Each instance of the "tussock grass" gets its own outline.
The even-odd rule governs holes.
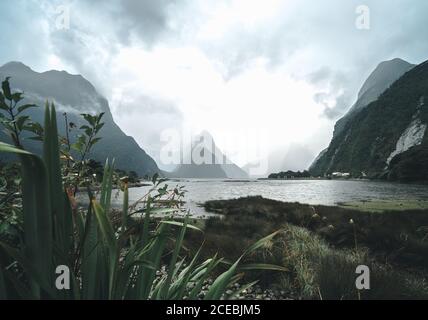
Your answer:
[[[319,235],[330,244],[339,248],[355,248],[356,245],[369,248],[372,254],[380,260],[406,267],[426,268],[428,264],[428,238],[426,229],[428,225],[428,210],[387,211],[382,213],[365,212],[329,206],[313,206],[297,203],[288,203],[257,197],[250,197],[231,200],[209,201],[205,204],[206,210],[224,214],[225,218],[218,222],[213,223],[211,230],[221,231],[224,225],[231,229],[235,229],[230,225],[234,224],[238,234],[244,234],[246,228],[252,228],[262,232],[271,229],[273,225],[279,225],[287,223],[306,228]],[[241,228],[238,224],[239,221],[253,226]]]
[[[332,207],[319,206],[313,207],[296,203],[286,203],[256,197],[206,202],[206,208],[225,214],[221,220],[213,218],[207,221],[204,229],[207,248],[223,253],[226,258],[232,257],[255,236],[266,234],[279,227],[283,230],[274,240],[247,258],[255,258],[284,266],[288,271],[279,275],[260,273],[256,275],[265,286],[275,287],[287,292],[292,298],[301,299],[428,299],[427,271],[425,261],[427,254],[426,248],[427,243],[420,225],[427,222],[428,216],[425,212],[417,212],[382,214],[372,214]],[[355,285],[357,265],[368,265],[371,272],[371,290],[358,291]]]

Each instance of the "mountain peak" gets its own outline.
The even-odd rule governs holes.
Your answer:
[[[42,72],[38,72],[34,70],[30,67],[23,63],[19,61],[10,61],[0,66],[0,70],[4,73],[10,72],[11,74],[20,73],[26,73],[26,74],[30,73],[44,75],[53,75],[60,76],[64,78],[83,80],[89,84],[89,81],[79,74],[72,74],[64,70],[57,70],[53,69],[46,71]]]
[[[358,94],[358,99],[368,92],[373,91],[374,97],[372,98],[376,99],[378,97],[375,95],[379,95],[391,84],[405,73],[414,67],[415,65],[408,62],[400,58],[395,58],[390,60],[384,61],[378,64],[364,83]]]
[[[379,65],[384,64],[401,64],[412,65],[412,64],[408,62],[403,59],[397,57],[389,60],[386,60],[380,63]]]
[[[0,66],[0,69],[7,70],[7,71],[11,70],[18,71],[24,71],[28,72],[29,71],[34,72],[32,69],[23,63],[18,61],[10,61],[10,62],[3,64],[5,65]]]
[[[60,112],[67,112],[68,120],[78,127],[83,124],[80,113],[106,113],[103,118],[104,126],[100,137],[103,137],[93,150],[91,157],[98,161],[103,161],[107,158],[115,158],[118,168],[129,171],[134,170],[140,175],[151,175],[159,170],[154,160],[142,149],[138,145],[133,138],[126,136],[113,120],[107,100],[101,96],[90,82],[80,75],[73,75],[65,71],[58,71],[54,70],[43,72],[34,71],[23,63],[14,61],[0,67],[0,79],[11,77],[11,89],[25,92],[25,97],[30,102],[42,106],[47,101],[54,102],[57,108],[58,114],[57,120],[59,133],[65,136],[66,124]],[[44,118],[43,108],[34,108],[26,111],[33,121],[42,123]],[[41,154],[40,144],[28,139],[26,146],[31,152]],[[71,141],[77,138],[73,132],[70,136]],[[0,131],[0,140],[6,139]]]
[[[230,178],[241,179],[248,178],[247,173],[238,166],[228,159],[216,145],[212,136],[207,130],[202,130],[201,132],[193,137],[190,149],[189,150],[189,158],[177,167],[170,175],[174,177],[185,178]],[[201,163],[195,162],[194,155],[194,151],[205,160],[209,162]]]
[[[353,113],[338,121],[335,128],[342,128],[336,132],[327,150],[323,152],[311,168],[311,173],[315,175],[324,175],[335,171],[342,172],[349,172],[356,176],[366,176],[393,180],[412,181],[423,181],[428,177],[422,168],[426,168],[427,160],[428,141],[426,134],[428,109],[424,108],[424,100],[428,95],[428,65],[423,63],[414,67],[410,64],[400,59],[395,59],[382,65],[372,75],[372,80],[382,80],[386,82],[373,82],[373,87],[367,90],[357,103]],[[396,66],[403,67],[401,73],[393,73],[400,71]]]
[[[91,82],[79,74],[72,74],[64,70],[50,70],[41,72],[35,71],[31,68],[23,63],[18,61],[12,61],[0,66],[0,74],[2,78],[10,76],[12,80],[11,84],[20,90],[24,91],[35,91],[51,99],[56,93],[62,97],[69,96],[70,100],[74,100],[79,99],[72,93],[74,89],[86,95],[99,98],[100,96],[96,89],[91,83]],[[72,101],[68,101],[67,104],[73,105]]]

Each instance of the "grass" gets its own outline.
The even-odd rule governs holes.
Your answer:
[[[292,290],[301,298],[308,299],[340,300],[349,299],[428,299],[428,284],[424,278],[416,276],[407,271],[395,269],[388,265],[379,263],[372,259],[366,249],[336,249],[327,244],[323,239],[304,228],[288,225],[283,235],[284,249],[284,264],[291,271],[284,285],[292,286]],[[357,290],[355,284],[356,275],[355,271],[357,265],[368,265],[370,270],[370,290]]]
[[[312,206],[295,203],[284,203],[259,197],[249,197],[232,200],[209,201],[205,205],[207,210],[223,214],[223,218],[210,218],[204,225],[206,251],[202,255],[220,251],[226,258],[234,259],[237,253],[255,238],[268,234],[279,227],[283,230],[273,241],[267,243],[265,247],[247,258],[284,266],[289,271],[279,274],[258,272],[247,274],[250,281],[252,277],[260,279],[260,283],[268,287],[278,287],[297,299],[428,299],[428,285],[426,281],[428,277],[428,227],[428,212],[424,210],[411,210],[403,212],[370,213],[336,207]],[[360,263],[370,267],[372,289],[358,292],[355,286],[356,268]],[[191,232],[185,242],[190,247],[198,238],[197,233]]]
[[[364,201],[345,202],[339,204],[340,207],[358,210],[368,212],[373,212],[396,211],[417,210],[421,210],[428,209],[428,201],[422,200],[411,200],[404,199],[400,200],[386,200]]]
[[[95,197],[88,183],[87,188],[89,203],[87,210],[79,211],[72,204],[76,200],[65,186],[59,147],[55,107],[46,105],[43,141],[43,158],[25,151],[18,142],[16,146],[0,143],[0,151],[18,154],[21,164],[22,226],[23,240],[12,244],[0,240],[0,299],[194,299],[200,297],[206,280],[211,279],[212,285],[204,291],[204,299],[232,298],[237,292],[226,290],[242,279],[250,286],[258,282],[265,286],[276,286],[288,292],[290,296],[299,299],[380,299],[427,298],[428,232],[428,210],[409,210],[402,212],[371,213],[334,207],[304,205],[296,203],[283,203],[258,197],[206,202],[205,209],[224,214],[224,219],[210,219],[202,223],[204,233],[191,223],[188,217],[178,220],[170,216],[180,210],[182,189],[161,187],[162,179],[153,178],[153,187],[147,195],[138,210],[128,204],[128,183],[125,178],[119,186],[124,193],[122,211],[112,215],[111,202],[113,183],[114,161],[106,161],[99,197]],[[367,264],[371,269],[373,289],[361,292],[354,289],[355,267],[359,264]],[[64,292],[55,286],[55,268],[60,265],[66,266],[70,273],[70,288]],[[13,99],[9,91],[4,98]]]
[[[113,185],[114,161],[106,161],[99,199],[94,196],[88,184],[87,191],[90,202],[87,211],[79,211],[71,205],[76,199],[64,188],[61,168],[55,107],[46,105],[43,143],[44,147],[43,159],[20,148],[0,142],[0,151],[19,154],[22,171],[23,243],[14,248],[0,241],[0,299],[7,299],[152,299],[193,299],[197,298],[206,279],[210,278],[214,281],[205,294],[205,298],[214,300],[234,296],[234,292],[225,296],[226,289],[241,278],[245,269],[261,269],[283,271],[282,267],[265,264],[242,264],[243,259],[272,240],[276,232],[258,239],[242,250],[237,258],[228,263],[218,253],[200,260],[200,247],[190,258],[183,254],[182,250],[184,237],[190,228],[199,232],[197,227],[191,225],[187,216],[181,221],[173,220],[170,215],[179,210],[181,192],[176,188],[168,191],[167,186],[159,187],[163,181],[154,176],[152,190],[147,194],[143,207],[135,211],[128,204],[128,185],[125,178],[121,187],[124,194],[124,201],[120,218],[114,221],[111,212],[111,201]],[[55,285],[56,269],[60,264],[70,271],[70,287],[63,291]],[[151,214],[165,214],[163,219],[152,219]],[[156,272],[162,269],[166,264],[166,272],[156,278]],[[220,265],[225,266],[221,271],[214,273]],[[137,213],[140,218],[132,219]]]

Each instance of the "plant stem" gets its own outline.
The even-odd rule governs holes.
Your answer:
[[[70,154],[71,148],[69,136],[69,127],[67,113],[64,112],[65,124],[66,128],[65,129],[66,133],[66,137],[67,149],[68,154]],[[67,168],[70,168],[70,161],[68,155],[67,158]]]
[[[15,115],[13,112],[14,108],[15,108],[17,103],[16,102],[13,106],[13,99],[12,101],[11,99],[10,104],[8,111],[11,117],[10,121],[14,123],[13,124],[14,131],[12,135],[12,139],[14,142],[15,146],[21,149],[23,149],[23,147],[20,141],[19,135],[19,131],[15,121]]]

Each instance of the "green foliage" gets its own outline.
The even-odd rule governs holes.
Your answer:
[[[88,125],[82,125],[80,128],[84,133],[79,135],[77,141],[70,146],[79,153],[82,161],[83,161],[90,150],[101,138],[97,137],[96,136],[104,125],[101,121],[102,117],[103,117],[104,113],[100,113],[99,115],[81,114],[83,118],[87,121]]]
[[[2,91],[0,91],[0,123],[3,127],[6,134],[10,136],[15,146],[22,148],[21,135],[23,131],[28,131],[33,132],[37,131],[38,125],[30,121],[28,116],[23,114],[24,111],[30,108],[38,107],[33,104],[22,104],[23,96],[23,92],[12,92],[10,88],[9,77],[7,77],[2,83]]]
[[[416,116],[424,124],[428,124],[428,110],[427,106],[428,90],[428,64],[425,62],[412,69],[395,82],[376,100],[357,113],[332,140],[327,150],[311,168],[311,174],[317,176],[331,173],[336,171],[341,172],[350,172],[354,176],[363,176],[362,171],[370,178],[386,178],[410,181],[426,180],[426,175],[419,176],[415,173],[417,168],[427,167],[427,162],[417,158],[419,154],[410,153],[406,155],[413,157],[402,162],[399,169],[396,162],[393,168],[388,168],[387,160],[390,154],[395,150],[397,141]],[[422,150],[428,148],[428,136],[426,133],[421,146]],[[407,164],[411,172],[405,172]],[[426,160],[424,153],[420,153],[424,158]]]
[[[104,125],[101,121],[104,113],[101,113],[97,115],[81,114],[87,123],[79,128],[80,132],[77,136],[76,142],[72,144],[70,143],[69,132],[75,126],[74,123],[68,123],[67,114],[64,113],[67,128],[66,129],[67,137],[63,140],[61,152],[62,157],[66,159],[66,166],[64,166],[63,175],[66,181],[66,187],[73,190],[73,193],[76,194],[79,187],[83,186],[84,187],[93,183],[98,182],[102,179],[100,167],[94,160],[88,158],[93,148],[102,138],[97,136]],[[73,153],[77,153],[77,157],[73,157]]]
[[[410,210],[399,212],[371,213],[328,206],[313,206],[296,203],[288,203],[257,197],[248,197],[231,200],[213,200],[205,203],[205,210],[223,215],[222,219],[212,218],[206,221],[204,229],[204,238],[206,250],[201,254],[218,252],[227,259],[233,259],[257,237],[272,233],[280,226],[282,231],[262,248],[246,258],[244,263],[249,264],[254,261],[282,266],[288,271],[280,273],[263,273],[256,270],[246,274],[246,280],[258,279],[260,284],[270,287],[277,286],[289,296],[298,299],[399,299],[428,298],[427,267],[428,245],[427,241],[428,210]],[[371,289],[360,293],[355,289],[356,267],[361,264],[369,265],[371,272]],[[198,235],[192,233],[186,244],[191,247]]]
[[[21,235],[22,217],[22,203],[19,194],[21,181],[20,176],[20,166],[15,163],[10,163],[4,164],[0,163],[0,241],[5,241],[11,244],[18,243]]]
[[[268,178],[271,179],[286,179],[303,178],[307,178],[311,177],[310,173],[307,170],[294,172],[294,171],[289,170],[285,172],[282,171],[278,173],[273,173],[269,174]]]
[[[388,180],[399,181],[403,182],[420,181],[428,181],[428,149],[424,146],[415,146],[393,158],[391,162],[389,167],[389,171],[387,176]]]
[[[118,227],[111,213],[110,206],[113,186],[114,162],[106,161],[99,198],[95,197],[88,184],[87,190],[90,201],[87,211],[79,211],[70,204],[76,199],[67,191],[62,180],[55,107],[47,105],[45,115],[43,159],[20,148],[0,142],[0,152],[11,152],[19,155],[22,169],[22,191],[24,244],[14,248],[0,241],[0,252],[7,257],[7,264],[2,258],[0,268],[0,297],[12,296],[27,299],[170,299],[196,298],[206,278],[213,276],[213,270],[224,260],[215,256],[200,263],[196,253],[186,265],[186,257],[181,256],[184,236],[188,228],[199,230],[188,223],[187,215],[183,221],[174,220],[170,214],[181,211],[179,205],[184,192],[180,186],[169,190],[164,180],[153,176],[153,187],[140,203],[142,207],[137,210],[134,206],[128,207],[127,200],[128,188],[126,179],[122,181],[122,189],[125,195],[122,216]],[[225,290],[243,275],[235,272],[245,266],[240,263],[244,255],[248,255],[272,238],[274,234],[255,243],[225,272],[216,278],[206,298],[217,299],[224,295]],[[58,265],[68,266],[71,273],[71,289],[65,291],[56,289],[54,271]],[[170,238],[175,238],[173,249],[169,259],[169,265],[164,275],[157,277],[156,271],[161,270]],[[88,144],[100,128],[100,117],[85,116],[92,127]],[[275,270],[282,269],[271,265],[249,265],[247,269],[260,267]],[[151,218],[154,213],[165,215],[161,220]]]
[[[49,187],[52,191],[59,190],[64,181],[65,188],[71,190],[74,195],[78,186],[83,182],[93,182],[95,177],[90,172],[88,161],[85,157],[100,138],[96,137],[103,125],[100,121],[103,115],[82,115],[91,127],[89,129],[81,128],[89,135],[87,140],[90,145],[84,145],[87,154],[81,156],[79,161],[74,160],[70,153],[70,147],[67,139],[58,136],[54,105],[50,106],[46,102],[45,127],[38,123],[30,120],[29,116],[22,114],[28,109],[37,106],[33,104],[22,104],[23,92],[12,92],[10,88],[9,77],[3,81],[0,96],[0,124],[15,146],[20,149],[24,149],[23,138],[44,142],[44,161],[50,169],[47,173],[49,177]],[[0,238],[15,246],[22,241],[22,232],[23,200],[22,195],[25,185],[21,185],[20,170],[15,163],[0,166],[2,174],[0,181]],[[71,214],[62,214],[64,206],[63,199],[63,192],[57,193],[51,197],[51,204],[54,215],[52,223],[59,224],[67,229],[71,229]],[[70,245],[69,241],[64,234],[58,233],[55,237],[55,241],[62,246],[65,251]],[[56,139],[66,143],[58,145],[58,141],[51,139]],[[24,131],[29,132],[23,136]],[[66,159],[65,163],[60,160]]]

